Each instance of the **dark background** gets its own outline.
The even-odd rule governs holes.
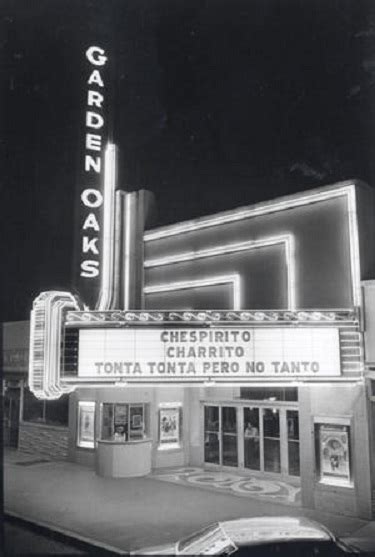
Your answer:
[[[147,188],[155,193],[159,213],[153,225],[161,225],[356,177],[374,185],[375,129],[375,1],[352,0],[5,0],[1,3],[0,58],[2,97],[0,154],[2,277],[1,321],[27,318],[34,298],[43,290],[70,289],[74,226],[74,200],[77,181],[82,120],[85,108],[82,104],[82,61],[86,47],[109,40],[114,67],[112,88],[113,137],[120,150],[120,185],[125,189]]]

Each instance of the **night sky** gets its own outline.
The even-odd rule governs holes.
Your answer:
[[[102,40],[109,43],[114,68],[111,86],[113,137],[120,150],[120,186],[130,191],[144,187],[155,193],[158,210],[154,225],[168,224],[355,177],[375,185],[375,4],[374,0],[272,0],[3,0],[0,10],[2,112],[0,123],[1,142],[2,278],[1,321],[27,319],[34,298],[43,290],[70,289],[74,226],[74,201],[78,172],[80,137],[85,108],[82,104],[82,64],[85,48]]]

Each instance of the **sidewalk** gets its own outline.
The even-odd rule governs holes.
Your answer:
[[[365,537],[375,540],[375,522],[302,509],[294,505],[285,505],[275,501],[241,496],[212,489],[207,490],[179,483],[172,483],[153,476],[131,479],[111,479],[98,477],[93,470],[68,462],[49,461],[14,451],[6,451],[4,455],[4,479],[5,511],[26,519],[87,541],[101,545],[107,549],[125,552],[147,546],[174,541],[217,520],[264,515],[301,515],[317,520],[325,525],[338,536]]]

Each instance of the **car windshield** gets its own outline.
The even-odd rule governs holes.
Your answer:
[[[197,532],[195,532],[189,536],[183,539],[178,542],[178,551],[181,552],[191,545],[203,538],[211,534],[220,527],[218,523],[215,523]]]
[[[238,549],[237,547],[221,527],[219,523],[216,524],[200,531],[181,541],[177,549],[177,555],[229,555]]]

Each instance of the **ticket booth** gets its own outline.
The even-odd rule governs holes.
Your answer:
[[[101,408],[101,435],[98,441],[95,468],[98,475],[109,477],[128,477],[145,476],[151,472],[151,440],[147,435],[145,425],[147,404],[102,403]]]

